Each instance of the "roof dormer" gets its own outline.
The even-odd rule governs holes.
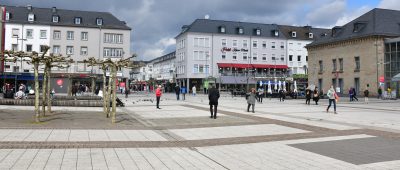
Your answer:
[[[275,29],[277,30],[272,30],[271,32],[272,36],[277,37],[279,37],[279,30]]]
[[[308,34],[307,32],[307,35],[309,39],[313,39],[314,36],[313,33],[309,32]]]
[[[5,15],[5,20],[8,21],[11,19],[11,13],[7,11]]]
[[[336,26],[332,28],[332,37],[337,35],[342,29],[342,27],[338,26]]]
[[[75,17],[74,20],[74,24],[79,25],[81,24],[82,20],[82,18],[80,17]]]
[[[295,31],[291,31],[290,34],[292,38],[296,38],[297,36],[297,32]]]
[[[57,15],[53,15],[52,18],[52,22],[54,23],[58,23],[60,19],[61,18]]]
[[[244,30],[243,27],[238,27],[237,30],[237,34],[244,34]]]
[[[261,29],[259,28],[255,28],[254,31],[254,35],[259,36],[261,35]]]
[[[226,28],[223,24],[222,26],[219,26],[218,31],[219,29],[219,33],[226,33]]]
[[[359,32],[363,29],[364,29],[367,24],[367,22],[355,22],[353,25],[353,32]]]
[[[101,26],[103,25],[103,19],[101,18],[96,18],[96,25]]]
[[[29,13],[28,16],[28,22],[34,22],[35,20],[35,15],[33,13]]]

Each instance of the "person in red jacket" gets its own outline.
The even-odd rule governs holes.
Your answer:
[[[155,94],[156,92],[156,97],[157,105],[156,103],[157,109],[161,109],[159,106],[160,98],[162,94],[161,85],[159,85],[158,88],[157,87]]]

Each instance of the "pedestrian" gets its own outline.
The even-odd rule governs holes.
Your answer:
[[[390,100],[392,96],[391,94],[392,90],[391,90],[390,86],[388,86],[387,91],[387,98],[388,96]]]
[[[353,90],[353,101],[354,99],[358,101],[356,89],[355,88],[351,89]]]
[[[79,88],[75,85],[73,86],[71,92],[72,90],[72,96],[76,96],[78,89]]]
[[[339,98],[336,93],[332,85],[331,88],[328,90],[327,95],[329,100],[329,104],[326,110],[327,114],[329,111],[330,106],[331,108],[332,102],[333,104],[334,110],[334,114],[337,114],[336,109],[336,103]]]
[[[285,98],[285,93],[283,89],[281,89],[280,88],[279,93],[280,102],[284,102]]]
[[[212,118],[216,119],[217,117],[217,112],[218,100],[220,96],[219,92],[215,87],[215,85],[213,85],[212,84],[211,89],[208,90],[209,94],[208,94],[210,109],[211,116],[209,117]]]
[[[161,86],[160,84],[156,90],[156,103],[157,109],[162,109],[159,107],[160,99],[161,95],[162,97],[162,91]]]
[[[193,85],[192,90],[192,95],[195,96],[196,96],[196,87],[197,86]]]
[[[259,88],[258,91],[258,102],[262,103],[263,101],[262,102],[264,94],[264,89],[263,88]]]
[[[180,97],[180,93],[181,87],[180,89],[179,85],[176,85],[175,87],[175,91],[177,99],[177,100],[181,99],[178,97]]]
[[[250,92],[246,95],[248,96],[247,98],[248,108],[247,106],[247,111],[248,113],[251,105],[252,107],[252,112],[255,113],[254,109],[255,109],[256,93],[256,92],[255,88],[252,88]]]
[[[368,105],[369,100],[368,96],[369,98],[369,91],[367,87],[364,91],[364,99],[365,103],[367,103]]]
[[[306,92],[305,90],[306,96],[306,104],[310,105],[311,96],[311,92],[310,87],[307,87]]]
[[[320,98],[319,92],[317,87],[315,87],[315,89],[313,93],[313,100],[314,100],[316,105],[318,105],[318,102]]]
[[[187,89],[184,85],[181,89],[181,92],[183,96],[183,100],[185,100],[185,96],[187,92]]]
[[[378,99],[382,99],[382,88],[380,86],[378,89]]]
[[[125,98],[128,98],[128,96],[130,92],[129,88],[126,88],[125,91]]]
[[[354,97],[353,99],[354,93],[352,92],[354,92],[352,87],[350,87],[349,92],[349,94],[350,102],[354,101]]]

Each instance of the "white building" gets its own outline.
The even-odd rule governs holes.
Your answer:
[[[74,61],[68,69],[52,68],[52,82],[66,82],[63,84],[93,84],[93,82],[99,86],[102,80],[102,76],[103,72],[96,66],[90,67],[82,61],[92,56],[101,60],[108,58],[116,60],[123,58],[127,58],[131,56],[130,47],[130,36],[131,28],[127,26],[125,22],[119,20],[114,16],[107,12],[100,12],[69,10],[53,8],[35,8],[29,5],[25,7],[6,6],[5,19],[5,50],[23,51],[28,52],[35,51],[40,53],[45,45],[51,48],[49,53],[59,54],[65,56],[70,56]],[[33,68],[24,62],[19,61],[15,63],[5,63],[5,71],[12,75],[15,75],[15,82],[29,83],[32,78]],[[121,68],[117,74],[119,81],[127,82],[129,75],[129,69]],[[60,85],[54,89],[58,92],[63,92],[70,91],[70,86],[64,85]],[[93,81],[97,78],[97,82]]]
[[[171,83],[173,83],[175,78],[175,58],[176,60],[175,52],[172,52],[170,53],[154,59],[150,61],[153,67],[153,77],[156,79],[154,80],[164,81],[168,81]]]

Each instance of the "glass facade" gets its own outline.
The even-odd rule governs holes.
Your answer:
[[[392,90],[398,90],[399,88],[399,82],[392,82],[391,79],[395,76],[400,73],[400,39],[395,39],[398,41],[392,40],[387,41],[389,42],[385,42],[385,54],[384,61],[380,63],[384,65],[385,86],[385,90],[387,87],[391,87]]]

